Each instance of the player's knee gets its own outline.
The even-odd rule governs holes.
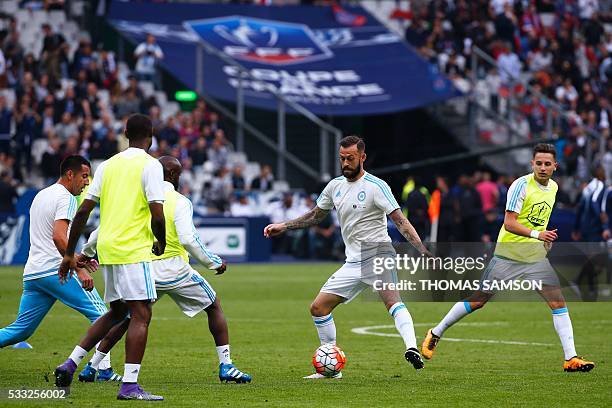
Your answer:
[[[469,302],[470,308],[471,310],[469,311],[473,311],[482,308],[488,302],[485,300],[476,300],[478,301],[473,301]]]
[[[330,310],[328,310],[322,305],[316,302],[313,302],[310,306],[310,312],[312,316],[324,316],[330,313]]]
[[[33,335],[34,331],[33,329],[26,328],[24,329],[15,331],[11,334],[7,340],[6,339],[7,344],[15,344],[26,340],[31,336]]]
[[[143,302],[134,301],[130,303],[129,309],[130,316],[132,321],[142,324],[146,324],[148,325],[152,317],[152,313],[151,304]]]

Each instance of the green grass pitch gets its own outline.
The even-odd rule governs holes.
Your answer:
[[[491,303],[448,331],[445,336],[461,341],[441,341],[434,359],[417,373],[403,358],[403,342],[397,337],[353,333],[353,328],[388,325],[374,331],[380,334],[394,334],[393,321],[381,304],[358,299],[334,311],[339,345],[346,353],[348,360],[342,380],[308,381],[301,376],[312,373],[311,356],[319,342],[307,308],[326,278],[340,265],[334,264],[262,264],[231,266],[225,275],[215,276],[205,270],[203,274],[219,294],[229,323],[233,359],[239,368],[253,375],[253,384],[220,384],[217,375],[219,364],[204,315],[186,318],[169,298],[163,298],[154,308],[147,348],[139,380],[147,390],[165,396],[167,406],[235,407],[240,406],[361,406],[612,406],[612,303],[577,303],[569,305],[578,352],[596,362],[596,368],[590,373],[564,373],[561,366],[563,356],[548,308],[544,303]],[[7,348],[0,350],[0,388],[52,388],[52,369],[65,359],[88,326],[87,319],[58,302],[29,341],[33,346],[32,350]],[[75,381],[68,401],[0,402],[0,406],[59,406],[64,404],[93,407],[126,406],[116,400],[117,384],[84,384]],[[21,291],[21,269],[0,267],[0,327],[9,324],[16,317]],[[439,320],[450,307],[449,303],[413,303],[404,298],[414,319],[419,341],[431,323]],[[112,352],[113,366],[123,371],[124,344],[122,340]],[[536,343],[540,345],[477,342],[472,340]],[[103,293],[101,276],[96,274],[96,286]]]

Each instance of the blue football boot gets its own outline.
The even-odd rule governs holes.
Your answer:
[[[221,363],[219,367],[219,378],[221,382],[230,382],[230,381],[238,383],[250,383],[252,378],[248,373],[244,373],[239,370],[232,364],[225,364]]]

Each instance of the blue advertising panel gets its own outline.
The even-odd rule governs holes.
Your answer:
[[[251,106],[273,110],[277,109],[277,101],[269,90],[280,92],[287,98],[320,115],[363,115],[387,113],[411,109],[447,99],[459,94],[450,81],[438,72],[436,68],[423,59],[398,36],[391,32],[361,7],[345,7],[340,14],[330,6],[277,6],[198,4],[163,4],[126,2],[114,2],[108,15],[109,23],[135,43],[143,41],[147,33],[154,34],[165,55],[161,65],[186,84],[195,89],[196,73],[195,43],[202,41],[231,57],[250,71],[251,78],[242,78],[246,103]],[[205,93],[222,100],[234,101],[239,80],[237,69],[211,54],[204,55],[203,80]]]

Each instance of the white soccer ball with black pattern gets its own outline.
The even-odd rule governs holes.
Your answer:
[[[312,361],[316,372],[328,377],[332,377],[338,374],[344,367],[346,363],[346,357],[343,351],[338,346],[331,344],[325,344],[318,347],[313,356]]]

